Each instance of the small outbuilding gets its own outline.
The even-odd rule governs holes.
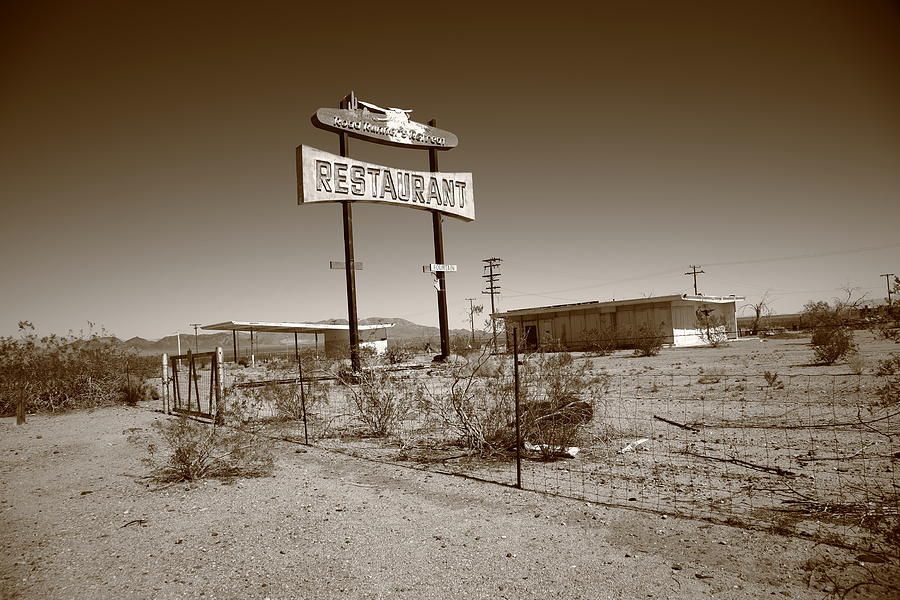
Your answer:
[[[237,360],[237,332],[259,333],[263,332],[276,333],[292,333],[296,336],[300,334],[312,334],[316,336],[316,343],[318,347],[319,334],[323,335],[326,352],[337,355],[349,353],[349,325],[344,324],[278,322],[233,321],[201,326],[202,330],[223,331],[232,331],[234,350],[234,359]],[[378,354],[384,354],[388,348],[387,329],[393,327],[394,323],[379,323],[358,326],[361,348],[370,348]]]
[[[504,320],[508,347],[512,347],[513,331],[530,348],[561,349],[577,351],[589,350],[601,343],[621,348],[634,347],[636,337],[649,334],[662,336],[664,345],[689,346],[705,345],[709,342],[703,334],[708,326],[717,336],[732,339],[737,338],[736,303],[745,299],[739,296],[675,295],[603,302],[596,301],[511,310],[493,315]]]

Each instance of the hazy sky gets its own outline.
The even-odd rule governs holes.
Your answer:
[[[768,291],[775,311],[794,312],[810,299],[831,299],[847,284],[883,299],[886,273],[900,271],[900,6],[886,1],[621,2],[520,4],[487,3],[99,2],[7,2],[0,4],[0,335],[13,334],[18,320],[33,320],[41,333],[81,329],[91,320],[123,338],[189,332],[188,323],[233,320],[309,321],[347,317],[343,272],[329,270],[329,260],[343,260],[340,205],[296,205],[295,147],[303,143],[336,154],[337,135],[314,128],[309,118],[319,107],[334,106],[351,90],[374,104],[413,109],[412,120],[436,123],[459,137],[459,147],[439,154],[441,171],[472,171],[477,221],[444,220],[446,261],[460,268],[447,276],[451,327],[468,327],[466,297],[483,302],[482,258],[502,257],[500,309],[692,292],[689,265],[699,265],[701,293],[745,295],[752,302]],[[398,317],[436,326],[436,294],[421,266],[434,261],[430,215],[399,207],[356,205],[354,215],[360,317]],[[350,142],[351,157],[392,166],[428,170],[427,152]]]

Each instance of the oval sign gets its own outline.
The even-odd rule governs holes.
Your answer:
[[[386,109],[382,112],[371,111],[365,108],[356,110],[351,109],[319,108],[311,119],[314,126],[374,142],[389,145],[414,148],[446,150],[456,147],[458,143],[458,137],[450,132],[409,120],[409,111],[400,109]]]

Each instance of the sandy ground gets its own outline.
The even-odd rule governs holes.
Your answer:
[[[227,483],[212,481],[156,489],[141,478],[149,472],[143,463],[154,420],[168,419],[149,404],[56,415],[29,416],[27,425],[16,426],[13,418],[0,420],[0,598],[517,598],[614,599],[661,598],[825,598],[829,584],[810,568],[821,561],[853,559],[844,551],[790,538],[563,499],[460,478],[367,461],[289,443],[278,443],[275,476]]]

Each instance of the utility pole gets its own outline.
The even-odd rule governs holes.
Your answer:
[[[693,275],[693,281],[694,295],[699,295],[697,288],[697,275],[705,273],[703,270],[697,270],[699,266],[689,265],[692,271],[684,273],[684,275]]]
[[[894,273],[887,273],[879,275],[886,278],[886,282],[887,288],[887,295],[888,307],[890,308],[892,305],[891,291],[890,278],[894,276]]]
[[[481,292],[484,294],[490,294],[491,298],[491,318],[493,334],[493,348],[495,353],[497,350],[497,340],[496,321],[493,314],[496,312],[494,295],[499,293],[500,287],[498,283],[500,275],[499,271],[494,270],[499,269],[499,265],[503,259],[495,258],[489,258],[481,261],[486,263],[483,268],[487,272],[481,276],[485,279],[485,290]]]
[[[195,352],[199,352],[198,345],[198,327],[202,324],[198,323],[191,323],[193,324],[188,324],[193,327],[195,331]]]
[[[466,298],[470,304],[469,313],[470,317],[471,339],[471,347],[475,348],[474,318],[474,314],[482,312],[483,307],[481,306],[476,307],[474,304],[475,298]]]

